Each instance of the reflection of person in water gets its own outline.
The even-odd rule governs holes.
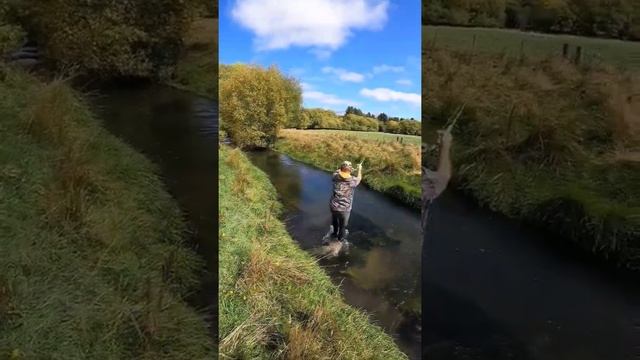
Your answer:
[[[439,196],[445,189],[451,177],[452,169],[450,157],[450,151],[452,143],[452,136],[450,131],[441,131],[439,144],[440,143],[438,166],[436,171],[430,170],[423,166],[422,169],[422,231],[426,233],[426,227],[428,216],[428,209],[433,200]]]

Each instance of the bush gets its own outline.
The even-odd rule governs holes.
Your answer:
[[[167,0],[128,1],[118,0],[91,1],[81,0],[24,0],[20,12],[28,28],[40,43],[47,57],[59,67],[77,67],[79,71],[103,77],[118,76],[145,77],[165,77],[169,75],[178,58],[182,45],[182,40],[199,5],[196,0],[177,1]]]
[[[221,128],[226,131],[233,142],[242,148],[253,147],[271,147],[275,142],[279,130],[288,124],[297,122],[300,117],[301,105],[301,89],[296,80],[284,76],[275,66],[267,69],[258,66],[238,64],[229,66],[222,66],[220,72],[220,104]]]
[[[9,3],[5,0],[0,0],[0,57],[19,47],[25,36],[23,29],[19,26],[13,23],[10,14],[11,9]]]

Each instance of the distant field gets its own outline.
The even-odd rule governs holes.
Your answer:
[[[376,132],[351,131],[341,130],[301,130],[287,129],[286,132],[293,132],[291,133],[299,132],[304,133],[327,134],[336,134],[349,135],[364,139],[389,142],[395,142],[398,138],[402,138],[403,143],[411,144],[415,144],[417,145],[421,143],[421,136],[395,134]]]
[[[571,45],[570,54],[574,54],[576,46],[582,46],[585,60],[601,62],[632,70],[640,70],[640,42],[635,42],[607,39],[582,37],[569,35],[559,35],[522,32],[516,30],[481,28],[471,28],[444,26],[423,26],[423,39],[435,41],[437,45],[458,50],[472,49],[475,35],[475,51],[499,53],[503,52],[513,55],[519,55],[522,46],[526,55],[535,57],[553,55],[561,56],[563,44],[567,43]]]

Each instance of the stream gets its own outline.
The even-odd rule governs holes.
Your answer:
[[[96,110],[105,127],[112,133],[145,155],[158,166],[162,179],[186,216],[192,239],[192,243],[206,264],[206,270],[200,291],[190,301],[199,309],[206,311],[212,336],[217,343],[217,318],[218,228],[216,215],[218,210],[217,173],[218,115],[216,102],[168,87],[159,85],[145,86],[102,88],[94,99]]]
[[[432,360],[449,359],[499,360],[503,359],[620,360],[640,360],[640,279],[638,275],[615,269],[588,254],[579,252],[564,239],[558,239],[540,230],[519,224],[500,215],[481,208],[460,194],[448,191],[432,205],[425,241],[425,256],[423,260],[423,333],[424,358]]]
[[[347,255],[329,259],[321,259],[319,263],[341,289],[346,302],[369,313],[373,321],[394,337],[399,347],[412,359],[420,359],[421,349],[421,334],[416,312],[420,310],[420,265],[421,233],[419,213],[396,203],[385,196],[361,185],[356,189],[353,208],[350,219],[348,241],[352,244]],[[283,218],[289,232],[302,248],[311,252],[319,247],[323,236],[328,232],[331,221],[329,202],[332,186],[331,174],[296,161],[285,155],[271,151],[249,152],[250,158],[254,164],[266,173],[277,190],[280,201],[284,205]],[[337,167],[342,159],[337,159]]]

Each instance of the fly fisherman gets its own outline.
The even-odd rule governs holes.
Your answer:
[[[356,177],[352,177],[353,168],[351,162],[345,160],[341,165],[339,169],[335,171],[332,178],[333,182],[333,192],[330,201],[330,208],[332,215],[332,219],[333,229],[332,238],[343,241],[345,237],[346,229],[348,225],[350,214],[352,208],[355,189],[360,183],[362,179],[362,163],[358,164]]]

